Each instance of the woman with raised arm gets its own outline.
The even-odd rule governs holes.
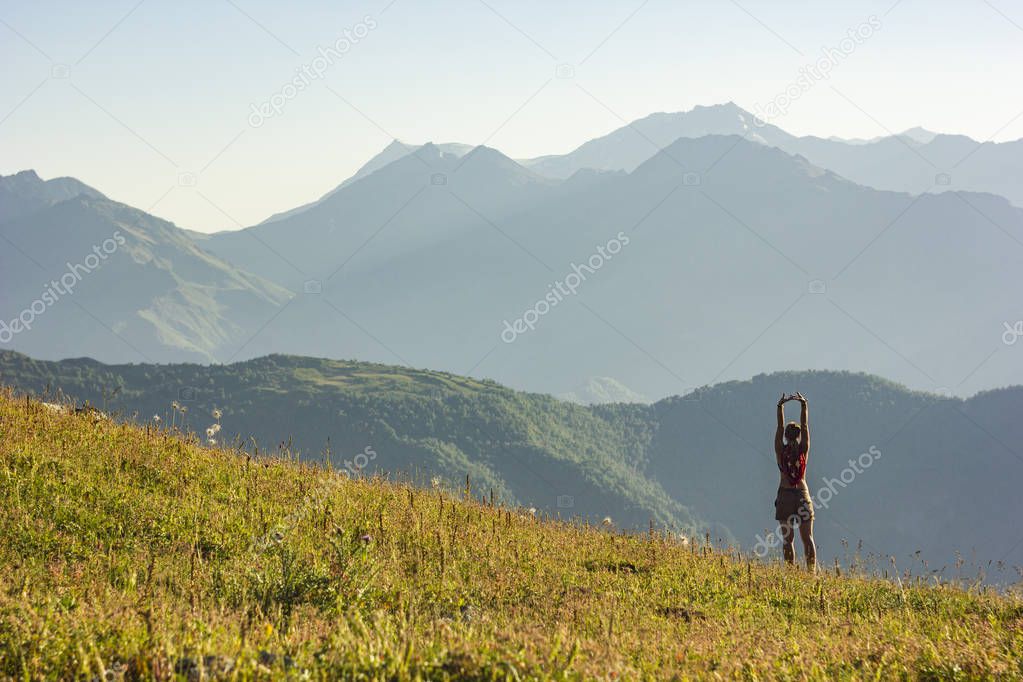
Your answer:
[[[814,508],[805,477],[809,448],[808,409],[806,398],[798,392],[793,395],[782,394],[777,405],[777,426],[775,438],[776,461],[780,472],[780,482],[775,504],[775,518],[779,522],[783,545],[784,558],[789,564],[794,563],[794,526],[798,524],[808,570],[815,573],[816,565],[815,545],[813,537]],[[794,400],[801,403],[801,421],[785,423],[784,404]]]

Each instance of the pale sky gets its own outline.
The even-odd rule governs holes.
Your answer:
[[[750,111],[774,98],[828,47],[837,47],[848,32],[875,17],[880,27],[773,123],[793,133],[868,138],[915,126],[999,142],[1023,137],[1023,89],[1019,88],[1023,51],[1023,5],[1007,0],[900,0],[812,3],[789,0],[632,0],[627,2],[511,0],[356,0],[345,2],[242,0],[97,0],[90,2],[1,2],[0,7],[0,174],[33,168],[44,178],[71,175],[118,199],[186,227],[207,232],[255,224],[271,214],[313,200],[342,181],[392,140],[485,143],[515,158],[566,152],[587,140],[655,111],[678,111],[731,100]],[[302,90],[284,95],[284,86],[304,68],[313,69],[317,51],[351,35],[349,47]],[[252,107],[276,96],[283,107],[255,128]],[[555,77],[559,65],[571,66],[572,78]]]

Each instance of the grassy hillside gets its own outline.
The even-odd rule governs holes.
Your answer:
[[[183,420],[171,407],[173,400],[188,408],[186,428],[202,433],[214,408],[223,410],[221,442],[239,435],[249,450],[273,451],[284,441],[306,461],[323,461],[329,445],[330,459],[340,469],[368,447],[377,455],[365,464],[365,473],[398,472],[427,488],[434,476],[456,488],[468,473],[478,491],[512,504],[534,507],[565,518],[585,517],[596,523],[607,514],[623,528],[646,529],[650,520],[752,547],[775,528],[772,503],[778,476],[773,454],[774,406],[779,393],[800,390],[809,396],[813,447],[807,475],[812,491],[820,495],[816,525],[819,555],[823,562],[852,561],[857,551],[883,571],[894,557],[899,567],[1003,584],[1019,580],[1016,566],[1023,566],[1023,543],[1017,521],[1023,510],[1018,489],[1023,458],[1023,386],[989,392],[964,400],[917,392],[874,376],[841,372],[784,372],[724,383],[650,405],[580,406],[458,375],[377,364],[276,355],[226,366],[174,365],[103,365],[90,360],[38,361],[16,353],[0,353],[0,382],[36,394],[59,389],[76,398],[144,422],[159,414],[166,424]],[[872,450],[881,454],[873,465],[854,474],[849,462]]]
[[[377,455],[367,463],[367,472],[400,472],[426,485],[435,475],[456,486],[468,473],[479,489],[508,502],[555,511],[566,517],[587,516],[598,521],[608,514],[624,526],[646,528],[650,521],[690,528],[700,525],[682,504],[665,493],[661,484],[635,470],[643,447],[633,431],[617,421],[606,420],[585,407],[537,394],[519,393],[495,383],[444,373],[377,364],[276,355],[226,366],[174,365],[105,365],[89,360],[41,362],[16,353],[0,353],[0,382],[39,394],[49,387],[108,410],[146,421],[159,414],[165,423],[182,422],[182,415],[171,410],[174,401],[188,408],[186,427],[201,433],[212,421],[208,415],[216,408],[223,411],[221,439],[239,435],[246,446],[273,450],[285,441],[306,460],[323,460],[329,447],[330,458],[339,469],[368,447]]]
[[[206,676],[391,679],[636,679],[654,676],[809,679],[954,679],[1023,676],[1023,603],[1018,597],[940,586],[906,576],[896,583],[827,573],[818,577],[695,546],[659,532],[633,536],[538,519],[523,509],[460,501],[461,493],[414,489],[380,480],[353,480],[319,465],[204,448],[156,429],[117,424],[87,415],[62,414],[4,393],[0,402],[0,678],[192,678]]]

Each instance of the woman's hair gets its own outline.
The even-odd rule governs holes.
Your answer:
[[[794,421],[790,421],[786,426],[784,432],[786,439],[791,440],[801,436],[802,430],[800,424]]]

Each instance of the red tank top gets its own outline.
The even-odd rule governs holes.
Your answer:
[[[805,475],[807,460],[807,453],[802,451],[801,444],[797,442],[793,442],[783,445],[781,456],[779,458],[778,465],[782,474],[787,477],[790,485],[795,486],[802,482]]]

